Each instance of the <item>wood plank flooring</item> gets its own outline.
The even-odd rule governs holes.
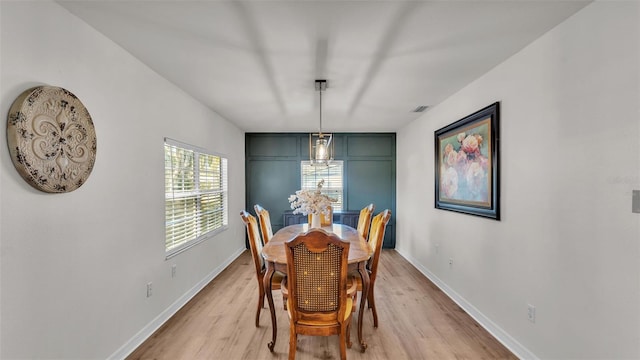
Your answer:
[[[357,338],[357,314],[353,315],[352,334],[353,347],[347,350],[347,358],[352,359],[518,359],[496,340],[457,305],[394,250],[382,250],[375,292],[380,328],[374,329],[371,310],[367,309],[364,315],[363,331],[368,347],[365,353],[361,353]],[[279,291],[274,291],[278,329],[278,337],[273,354],[266,346],[272,337],[268,304],[261,312],[259,329],[254,326],[258,289],[250,253],[246,251],[126,359],[286,359],[288,355],[288,317],[282,306],[282,299]],[[299,336],[298,342],[297,359],[339,359],[338,336],[321,337]]]

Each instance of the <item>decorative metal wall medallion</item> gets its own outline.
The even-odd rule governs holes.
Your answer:
[[[18,172],[29,184],[39,190],[50,193],[70,192],[80,187],[87,180],[94,166],[97,146],[96,136],[93,122],[88,111],[76,96],[64,88],[49,86],[38,86],[23,92],[13,103],[9,112],[7,126],[7,140],[12,160]]]

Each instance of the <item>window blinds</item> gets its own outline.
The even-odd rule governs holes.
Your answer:
[[[312,165],[310,161],[302,161],[301,166],[301,188],[304,189],[314,190],[317,188],[317,184],[323,179],[325,181],[322,188],[322,193],[337,200],[337,202],[332,203],[334,212],[342,210],[343,204],[343,161],[338,160],[334,160],[327,166]]]
[[[228,224],[228,198],[227,159],[219,156],[207,153],[201,149],[169,139],[165,139],[165,246],[168,257],[194,245],[201,241],[213,231],[225,228]]]

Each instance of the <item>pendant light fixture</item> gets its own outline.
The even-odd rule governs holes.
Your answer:
[[[309,149],[310,163],[313,165],[329,165],[333,159],[334,151],[332,138],[332,134],[328,134],[322,133],[322,91],[325,91],[327,87],[327,80],[315,80],[315,87],[316,91],[319,91],[319,131],[317,134],[313,133],[309,133]]]

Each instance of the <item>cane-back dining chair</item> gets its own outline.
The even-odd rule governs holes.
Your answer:
[[[289,359],[295,359],[298,334],[320,336],[339,335],[340,343],[340,359],[346,359],[346,347],[351,347],[350,334],[351,317],[353,308],[353,298],[347,294],[348,280],[348,255],[350,242],[343,242],[337,235],[328,233],[322,229],[313,229],[286,242],[285,247],[288,267],[287,280],[286,284],[289,294],[287,310],[290,320]]]
[[[375,284],[377,273],[378,263],[385,234],[386,225],[387,225],[391,217],[391,211],[388,208],[372,218],[368,242],[373,251],[373,253],[366,266],[370,279],[369,291],[367,295],[362,294],[361,301],[366,299],[368,306],[372,311],[374,323],[374,327],[378,328],[378,319],[374,295]],[[356,276],[358,290],[362,291],[362,284],[360,278]]]
[[[320,225],[324,227],[325,226],[331,226],[333,223],[333,208],[330,204],[328,207],[328,212],[325,214],[324,212],[320,213]],[[312,222],[312,214],[308,214],[308,223],[311,224]]]
[[[262,236],[263,244],[267,244],[273,236],[273,233],[270,219],[269,210],[264,209],[261,205],[257,204],[253,206],[259,222],[261,234]]]
[[[261,310],[264,306],[264,300],[266,295],[263,281],[266,270],[265,263],[261,253],[263,245],[261,241],[256,218],[247,212],[243,210],[240,213],[242,220],[245,222],[250,249],[255,267],[259,290],[259,296],[255,321],[255,326],[259,328],[259,318]],[[272,278],[272,289],[276,290],[280,289],[284,274],[279,272],[275,272]],[[286,300],[283,295],[283,301],[286,305]]]
[[[357,227],[357,231],[366,239],[368,239],[369,230],[370,230],[371,221],[375,208],[374,204],[370,204],[362,209],[361,210],[359,216]]]

